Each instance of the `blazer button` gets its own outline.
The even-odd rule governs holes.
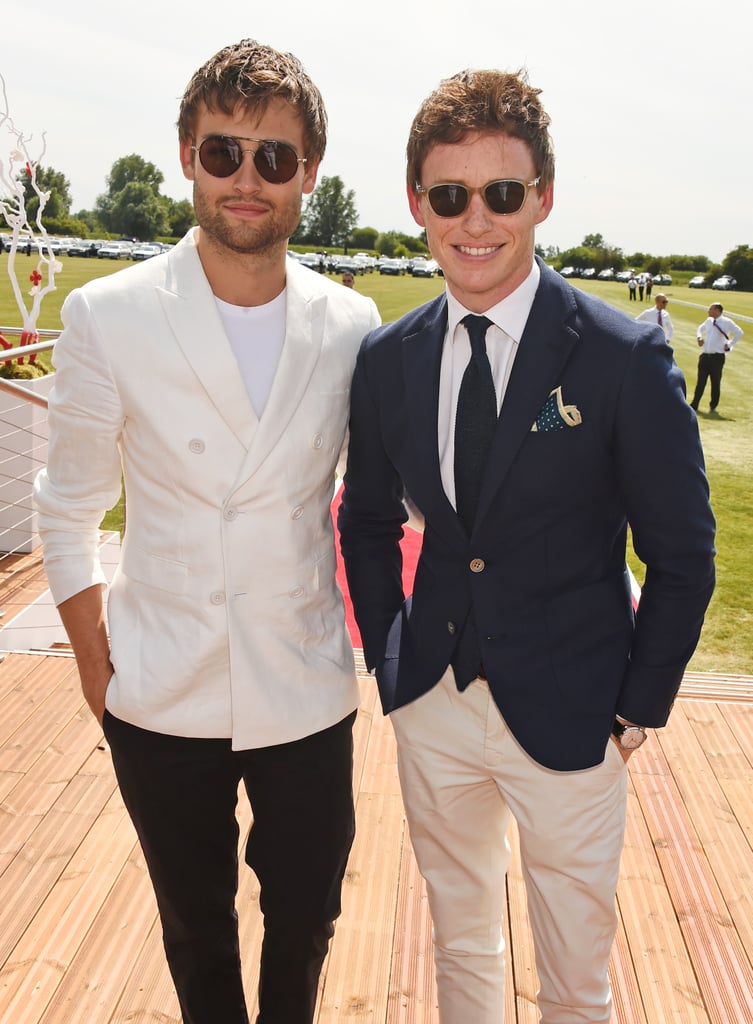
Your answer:
[[[299,506],[294,507],[290,514],[290,518],[294,520],[300,519],[304,511],[303,506]]]
[[[225,596],[224,592],[220,591],[214,591],[210,596],[210,602],[214,605],[221,605],[225,603]]]
[[[290,589],[289,593],[289,597],[293,599],[297,599],[303,596],[305,591],[303,587],[299,585],[294,587]]]
[[[205,443],[201,439],[195,438],[189,442],[189,449],[192,453],[197,454],[202,454],[205,450]]]
[[[473,558],[470,563],[470,570],[475,573],[480,573],[484,571],[485,567],[485,563],[483,559],[479,558]]]
[[[238,515],[237,509],[232,507],[225,509],[223,515],[225,520],[230,522],[235,520]]]
[[[312,447],[317,450],[322,448],[324,442],[323,437],[320,433],[314,435],[312,442]]]
[[[451,621],[448,621],[447,626],[448,633],[453,636],[456,632],[457,628],[455,623]]]

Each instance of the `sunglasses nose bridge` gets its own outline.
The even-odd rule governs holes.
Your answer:
[[[244,147],[239,153],[240,159],[240,163],[233,174],[233,186],[248,191],[250,187],[257,191],[261,186],[264,180],[257,167],[255,161],[255,157],[259,147],[249,148]]]
[[[471,228],[478,224],[485,228],[489,223],[492,215],[492,212],[487,202],[483,189],[474,189],[469,191],[468,199],[466,207],[461,216],[465,219],[466,225]]]

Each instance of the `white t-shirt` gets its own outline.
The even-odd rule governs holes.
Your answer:
[[[249,307],[232,305],[216,297],[215,301],[257,418],[261,418],[270,393],[284,343],[286,322],[286,290],[284,290],[270,302],[262,305]]]

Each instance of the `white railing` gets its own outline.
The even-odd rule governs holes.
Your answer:
[[[32,490],[35,477],[47,460],[47,397],[52,381],[52,375],[26,380],[0,379],[0,579],[11,584],[14,577],[22,571],[27,560],[23,556],[35,551],[40,544],[37,528],[37,516],[32,503]],[[43,351],[52,347],[58,332],[45,332],[52,337],[35,345],[7,349],[0,352],[0,363],[12,358],[27,357],[35,351]],[[2,336],[20,334],[18,330],[0,328]],[[0,627],[5,622],[5,610],[0,607]]]
[[[47,396],[54,379],[54,373],[41,377],[23,380],[0,378],[0,580],[9,585],[9,593],[15,578],[20,578],[37,557],[41,566],[41,544],[37,529],[37,515],[32,502],[33,481],[47,462]],[[50,594],[47,589],[20,611],[14,613],[0,605],[0,662],[4,650],[49,650],[51,645],[63,643],[67,639]],[[106,577],[111,580],[119,559],[120,536],[115,533],[103,535],[100,556]],[[0,363],[50,349],[59,332],[40,332],[48,337],[43,342],[0,351]],[[2,335],[21,334],[18,330],[0,328]]]
[[[32,552],[39,544],[31,498],[33,483],[38,471],[45,465],[47,456],[47,424],[46,417],[47,395],[52,383],[52,375],[22,381],[0,378],[0,571],[7,575],[10,556]],[[58,332],[48,332],[52,337],[34,345],[7,349],[0,353],[0,362],[51,349]],[[0,328],[2,335],[13,333],[10,329]]]

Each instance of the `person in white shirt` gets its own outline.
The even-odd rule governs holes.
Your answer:
[[[650,308],[645,310],[634,319],[642,322],[655,323],[662,328],[667,343],[671,343],[673,336],[673,326],[671,318],[666,308],[669,300],[665,294],[661,293],[657,293],[654,300],[655,304],[654,308]]]
[[[319,91],[296,58],[248,39],[222,49],[194,74],[183,97],[177,126],[183,175],[192,182],[197,224],[169,253],[84,286],[66,299],[49,412],[49,463],[37,480],[36,498],[49,583],[76,656],[84,696],[106,735],[123,799],[139,836],[157,899],[165,948],[184,1024],[248,1024],[235,905],[238,882],[238,789],[242,781],[254,814],[244,858],[259,880],[264,929],[259,976],[259,1021],[311,1024],[320,971],[340,908],[341,883],[353,837],[352,732],[359,694],[336,568],[330,505],[347,427],[350,384],[360,340],[380,320],[374,302],[287,259],[288,240],[300,220],[302,196],[312,193],[326,142],[326,114]],[[105,625],[97,535],[102,517],[120,495],[123,479],[129,520],[108,602],[109,636]]]
[[[696,385],[691,405],[696,412],[709,379],[711,383],[710,412],[715,413],[720,399],[721,381],[726,357],[743,334],[742,329],[728,317],[723,315],[723,307],[721,303],[712,303],[708,311],[708,318],[699,326],[697,334],[697,343],[702,350],[699,356]]]

